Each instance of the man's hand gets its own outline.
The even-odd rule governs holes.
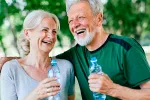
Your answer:
[[[17,57],[0,57],[0,72],[2,69],[3,64],[4,66],[4,63]]]
[[[113,82],[108,76],[108,75],[103,73],[102,75],[101,75],[94,73],[92,74],[88,77],[89,81],[87,82],[89,82],[89,86],[91,91],[100,93],[109,95],[110,94],[112,89],[115,88],[115,84]]]
[[[88,83],[89,81],[89,86],[91,91],[96,92],[97,92],[111,96],[117,98],[124,100],[150,100],[150,81],[148,82],[146,82],[140,85],[141,89],[133,89],[126,87],[122,86],[118,84],[113,83],[113,81],[107,76],[109,75],[103,74],[102,75],[96,74],[92,74],[87,78],[89,79]]]

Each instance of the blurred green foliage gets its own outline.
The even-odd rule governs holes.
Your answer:
[[[62,34],[68,36],[70,39],[71,44],[74,40],[69,30],[68,23],[68,21],[65,9],[65,0],[1,0],[0,3],[0,45],[7,56],[6,49],[4,39],[6,36],[11,35],[13,36],[13,40],[12,44],[16,49],[17,47],[16,42],[17,38],[17,34],[21,32],[23,21],[28,12],[35,9],[42,9],[48,11],[57,15],[60,21],[61,25],[61,31],[59,35],[58,36],[59,46],[63,46],[61,40],[62,42]],[[108,32],[118,34],[131,36],[137,40],[139,41],[141,37],[145,37],[143,35],[145,32],[149,37],[150,33],[150,5],[150,0],[102,0],[105,1],[104,10],[104,27]]]
[[[137,40],[139,41],[141,36],[145,31],[150,30],[150,11],[150,1],[148,0],[108,0],[108,1],[105,7],[106,8],[105,11],[104,15],[107,21],[106,26],[107,29],[113,28],[113,31],[123,35],[128,35],[133,37]]]
[[[63,46],[62,43],[62,36],[65,35],[69,37],[72,44],[73,40],[73,37],[70,32],[69,29],[68,25],[68,21],[65,9],[65,0],[0,0],[0,46],[5,54],[5,56],[7,56],[7,52],[6,51],[8,47],[5,46],[6,42],[4,42],[4,38],[10,34],[13,38],[13,42],[10,43],[17,49],[17,44],[16,46],[17,34],[21,32],[22,28],[23,21],[26,15],[32,10],[38,9],[42,9],[48,11],[57,15],[60,21],[61,27],[61,31],[57,38],[59,42],[59,46]],[[132,37],[139,41],[141,38],[142,42],[140,42],[144,45],[150,45],[150,0],[102,0],[105,1],[104,10],[104,27],[109,33],[113,33],[118,34],[131,36]],[[76,91],[77,96],[76,98],[77,100],[81,100],[80,92],[77,84],[76,82],[76,87],[78,88]]]

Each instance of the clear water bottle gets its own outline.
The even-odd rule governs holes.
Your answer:
[[[102,74],[103,73],[102,70],[101,66],[98,64],[97,65],[97,61],[96,57],[92,57],[90,61],[91,63],[90,67],[89,68],[90,75],[92,73]],[[93,92],[93,94],[94,100],[105,100],[106,99],[106,95],[105,94],[101,94],[96,92]]]
[[[48,77],[56,77],[57,78],[57,82],[61,83],[60,82],[60,71],[58,66],[57,65],[57,61],[54,59],[52,59],[51,63],[52,67],[48,72]],[[55,96],[52,96],[48,97],[48,100],[61,100],[60,94],[60,90]]]

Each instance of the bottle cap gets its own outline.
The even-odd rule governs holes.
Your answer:
[[[51,64],[56,63],[57,63],[55,59],[52,59],[51,62]]]
[[[92,57],[90,61],[93,62],[97,61],[97,58],[96,57]]]

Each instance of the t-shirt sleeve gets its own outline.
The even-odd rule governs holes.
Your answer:
[[[17,100],[17,96],[15,87],[13,73],[11,69],[13,68],[10,68],[14,66],[11,65],[11,62],[6,62],[3,67],[2,69],[1,76],[1,100]]]
[[[127,79],[129,84],[133,87],[139,86],[141,84],[146,82],[150,80],[150,68],[145,55],[144,51],[140,45],[134,40],[133,41],[133,45],[126,54],[125,63],[125,76]]]
[[[75,81],[74,70],[72,64],[71,63],[69,64],[71,68],[70,69],[70,83],[68,91],[68,96],[70,96],[74,94],[75,92]]]
[[[56,58],[63,59],[65,59],[71,61],[72,56],[71,51],[71,49],[70,49],[66,51],[65,52],[60,54],[56,56]]]

